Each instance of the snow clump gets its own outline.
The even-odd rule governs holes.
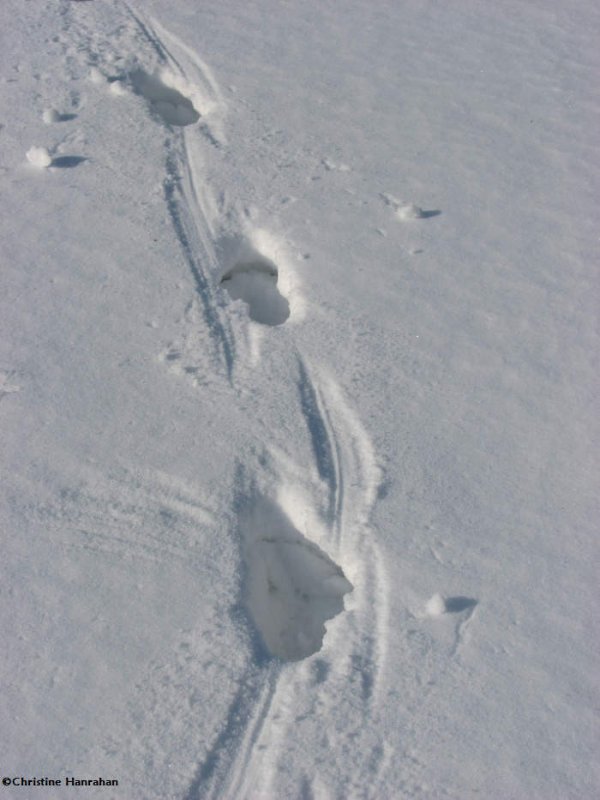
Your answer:
[[[26,157],[31,164],[37,167],[44,168],[50,166],[52,159],[47,148],[33,146],[26,152]]]
[[[105,75],[101,71],[101,70],[94,66],[91,66],[89,73],[89,78],[91,82],[97,85],[101,85],[106,83],[106,79]]]
[[[124,96],[127,94],[127,90],[123,82],[119,80],[114,80],[110,85],[109,90],[113,95],[118,96]]]
[[[61,119],[59,112],[51,108],[49,108],[44,110],[42,117],[44,124],[50,124],[59,122]]]
[[[434,617],[440,616],[446,612],[446,603],[443,597],[439,593],[435,593],[427,602],[425,608],[425,612],[427,616]]]
[[[399,219],[404,221],[418,219],[422,218],[424,215],[423,210],[418,206],[412,203],[410,203],[399,206],[396,211],[396,214]]]

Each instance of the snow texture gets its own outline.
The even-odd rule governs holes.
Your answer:
[[[585,800],[600,796],[598,582],[599,461],[598,262],[600,7],[590,0],[477,3],[320,2],[150,0],[5,2],[2,6],[0,216],[3,264],[0,304],[0,525],[5,534],[0,569],[2,776],[118,779],[118,787],[85,787],[76,797],[134,800],[249,800],[268,798]],[[64,798],[66,788],[7,786],[3,798]]]

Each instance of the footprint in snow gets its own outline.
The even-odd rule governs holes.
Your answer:
[[[263,641],[271,655],[289,661],[298,661],[320,650],[326,630],[324,623],[344,610],[344,596],[353,588],[339,567],[319,548],[298,531],[279,507],[264,497],[259,497],[241,514],[240,525],[246,569],[246,605]],[[324,661],[316,669],[315,681],[322,682],[328,675]]]
[[[249,317],[254,321],[265,325],[274,326],[283,324],[290,317],[290,308],[288,300],[278,290],[278,269],[274,263],[260,254],[251,244],[242,237],[235,237],[223,241],[220,246],[220,262],[226,266],[220,282],[233,300],[241,300],[247,304]]]
[[[139,68],[131,74],[131,81],[134,91],[145,98],[153,109],[167,124],[182,127],[194,124],[200,119],[200,115],[189,98],[176,88],[177,78],[169,73],[164,72],[159,75],[153,75]]]

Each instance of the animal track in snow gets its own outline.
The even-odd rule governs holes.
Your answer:
[[[159,114],[167,124],[182,127],[194,124],[200,119],[200,115],[189,98],[179,89],[187,90],[183,81],[167,71],[153,75],[139,68],[131,74],[131,82],[135,91],[146,99],[154,111]]]
[[[251,320],[265,325],[276,326],[284,323],[290,317],[290,308],[288,300],[277,289],[278,269],[274,263],[260,254],[252,245],[241,237],[223,240],[219,249],[220,262],[226,265],[220,282],[233,300],[243,300],[248,306],[248,312]]]
[[[272,655],[290,661],[300,660],[320,650],[326,630],[324,623],[344,610],[343,597],[353,588],[339,567],[319,548],[300,533],[277,505],[263,497],[258,497],[241,517],[241,529],[246,567],[246,603],[251,616],[266,646]]]

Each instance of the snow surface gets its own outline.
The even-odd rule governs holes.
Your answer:
[[[590,0],[483,3],[252,0],[248,2],[7,0],[2,5],[2,293],[0,297],[0,420],[2,440],[2,776],[119,779],[118,788],[3,787],[3,797],[204,798],[476,798],[576,800],[600,797],[598,627],[598,248],[600,8]],[[32,169],[24,157],[32,146],[53,154],[47,169]]]

